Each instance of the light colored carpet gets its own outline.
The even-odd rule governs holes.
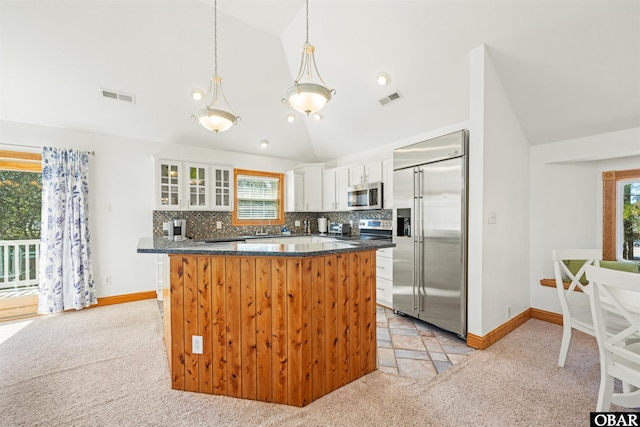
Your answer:
[[[397,426],[537,426],[541,425],[584,426],[589,424],[589,412],[594,410],[599,382],[599,367],[596,340],[576,331],[565,368],[559,368],[556,364],[561,335],[559,326],[536,320],[531,320],[485,351],[481,351],[429,381],[404,378],[376,371],[302,408],[172,390],[162,336],[162,327],[157,301],[147,300],[0,324],[0,426],[88,426],[208,426],[221,425],[244,426],[264,425]]]

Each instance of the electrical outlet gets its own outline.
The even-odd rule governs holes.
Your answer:
[[[298,227],[299,227],[301,223],[299,222],[301,221],[297,220],[295,222],[295,226]]]
[[[107,285],[111,284],[111,278],[110,276],[106,276],[103,278],[103,282],[106,286]]]
[[[195,354],[203,354],[203,345],[202,336],[194,336],[196,335],[192,336],[192,353]]]
[[[216,227],[219,231],[222,227],[222,222],[220,221],[216,221]]]

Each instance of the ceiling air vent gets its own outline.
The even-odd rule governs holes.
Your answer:
[[[103,97],[106,98],[117,100],[130,103],[135,104],[135,96],[128,94],[112,90],[101,88],[100,90]]]
[[[387,105],[404,97],[402,95],[399,91],[396,91],[379,100],[379,103],[383,106]]]

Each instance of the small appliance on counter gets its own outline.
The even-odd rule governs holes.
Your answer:
[[[329,227],[329,235],[344,236],[351,236],[351,225],[348,223],[331,223]]]
[[[321,217],[319,218],[318,219],[318,230],[319,234],[326,234],[328,230],[327,227],[327,218]]]
[[[172,240],[181,240],[186,239],[186,220],[182,219],[173,219],[163,224],[163,231],[166,231],[166,237]]]

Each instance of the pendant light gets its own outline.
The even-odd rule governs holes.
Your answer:
[[[283,102],[288,104],[294,109],[307,115],[313,114],[319,111],[330,101],[335,90],[328,88],[318,71],[314,56],[315,48],[309,42],[309,0],[306,0],[306,40],[303,46],[301,64],[299,72],[292,86],[286,90]]]
[[[218,75],[217,64],[217,0],[214,0],[214,56],[215,60],[214,67],[214,75],[210,77],[208,91],[204,97],[204,101],[192,117],[198,120],[203,127],[216,133],[225,131],[237,123],[240,118],[234,113],[227,101],[222,89],[222,78]]]

